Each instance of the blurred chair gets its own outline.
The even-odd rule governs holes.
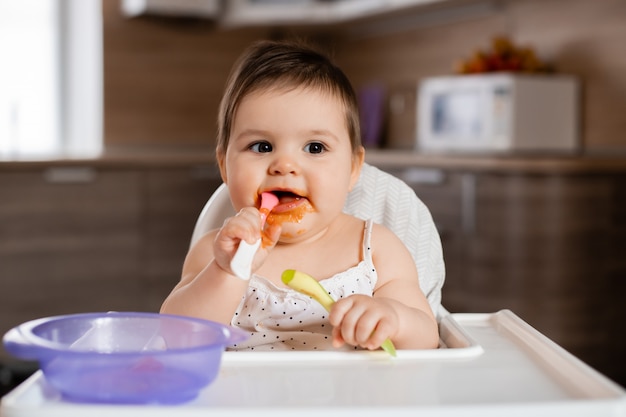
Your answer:
[[[392,230],[406,245],[413,257],[417,267],[421,287],[438,319],[449,313],[441,306],[441,291],[445,277],[445,268],[441,243],[439,235],[429,210],[406,183],[394,176],[368,164],[364,164],[359,180],[348,196],[343,211],[359,218],[366,219],[370,218]],[[235,215],[234,210],[230,202],[228,190],[226,184],[221,184],[206,203],[196,223],[191,240],[191,246],[203,235],[210,230],[220,227],[226,218]]]

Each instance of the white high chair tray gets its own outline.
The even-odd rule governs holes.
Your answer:
[[[626,416],[626,392],[619,386],[578,360],[506,309],[493,314],[454,314],[441,321],[442,349],[420,351],[399,351],[396,359],[383,352],[226,352],[218,378],[190,403],[173,406],[144,405],[140,406],[66,403],[55,389],[47,384],[40,370],[2,399],[0,413],[1,417],[74,416],[182,416],[300,416],[339,415],[380,416],[390,412],[395,416],[588,416]]]

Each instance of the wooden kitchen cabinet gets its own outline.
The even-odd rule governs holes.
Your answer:
[[[626,287],[623,283],[626,265],[622,259],[625,248],[623,223],[626,211],[621,211],[625,196],[620,194],[620,184],[625,178],[589,175],[549,175],[543,176],[521,175],[476,175],[476,232],[467,236],[466,265],[470,267],[459,281],[460,287],[470,301],[463,306],[465,311],[487,311],[510,308],[549,337],[592,365],[609,373],[614,372],[626,347],[624,334],[616,329],[625,322],[626,314],[619,301]]]
[[[443,305],[448,309],[454,311],[464,311],[460,307],[466,298],[462,292],[455,290],[455,286],[450,283],[450,277],[460,276],[463,272],[466,243],[465,237],[473,219],[472,211],[473,207],[469,207],[467,199],[473,190],[468,187],[468,178],[467,174],[452,172],[438,168],[420,168],[414,167],[402,168],[382,167],[387,171],[400,178],[413,188],[418,196],[429,209],[439,233],[442,244],[446,269],[446,282],[442,291]]]
[[[46,316],[91,311],[142,309],[146,307],[135,295],[141,292],[142,283],[139,256],[141,249],[140,228],[142,220],[141,187],[141,173],[132,170],[110,171],[75,166],[43,168],[0,172],[0,322],[0,334],[24,321]]]
[[[622,357],[626,349],[626,337],[622,330],[626,321],[626,312],[621,301],[626,287],[626,176],[609,174],[529,174],[517,172],[484,172],[456,170],[421,170],[413,168],[389,170],[407,181],[430,209],[441,236],[446,266],[446,279],[442,296],[442,304],[452,312],[491,312],[509,308],[550,338],[588,363],[622,384],[626,384],[626,367]]]
[[[145,269],[148,284],[146,288],[150,310],[158,311],[163,301],[180,279],[184,259],[189,247],[192,232],[199,214],[212,193],[222,182],[217,168],[210,165],[194,165],[192,166],[148,169],[146,176],[146,217],[145,244],[143,249],[145,253]]]
[[[162,302],[180,278],[182,265],[198,215],[215,188],[221,183],[217,169],[211,164],[144,165],[131,163],[120,166],[102,164],[65,166],[56,164],[0,171],[0,335],[21,322],[52,315],[99,311],[158,311]],[[0,362],[7,355],[0,348]]]

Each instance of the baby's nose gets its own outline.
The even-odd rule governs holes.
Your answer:
[[[270,166],[270,173],[276,175],[280,175],[295,174],[299,172],[299,166],[295,158],[289,155],[282,154],[275,157]]]

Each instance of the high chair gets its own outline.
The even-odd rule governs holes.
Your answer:
[[[344,207],[344,212],[363,219],[371,219],[375,222],[384,225],[394,232],[406,245],[413,257],[416,264],[421,287],[438,319],[449,313],[441,306],[441,291],[445,277],[445,269],[440,238],[430,212],[426,206],[409,186],[398,178],[375,167],[365,163],[357,183],[349,194]],[[200,214],[195,226],[191,240],[191,246],[209,230],[221,227],[224,219],[236,214],[230,202],[228,190],[226,184],[221,184],[207,202]]]

